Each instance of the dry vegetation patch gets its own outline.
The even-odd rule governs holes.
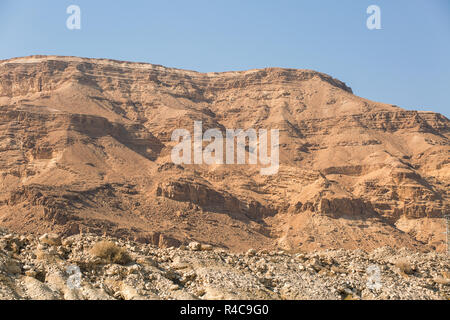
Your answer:
[[[131,258],[127,251],[124,248],[120,247],[113,242],[109,241],[102,241],[97,243],[93,246],[91,250],[91,254],[101,259],[107,263],[111,263],[123,265],[128,264],[131,260]]]
[[[414,267],[411,264],[408,260],[404,259],[401,259],[397,261],[395,265],[402,273],[408,275],[412,275],[415,271]]]

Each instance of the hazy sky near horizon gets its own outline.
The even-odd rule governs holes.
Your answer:
[[[356,95],[373,100],[397,105],[407,109],[438,111],[450,118],[450,0],[319,0],[313,1],[289,0],[222,0],[118,1],[90,0],[0,0],[0,59],[39,54],[79,56],[145,62],[202,72],[240,70],[270,67],[312,69],[326,73],[347,83]],[[66,27],[67,7],[73,4],[81,7],[81,30],[70,30]],[[367,9],[371,5],[378,5],[381,10],[381,30],[370,30],[366,27]]]

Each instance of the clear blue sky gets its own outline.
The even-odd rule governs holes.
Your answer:
[[[331,75],[347,83],[357,95],[374,100],[398,105],[408,109],[432,110],[450,117],[450,0],[316,0],[312,1],[254,0],[169,0],[165,1],[79,0],[0,0],[0,59],[37,54],[66,55],[148,62],[173,67],[207,72],[262,68],[271,66],[314,69]],[[82,9],[81,30],[70,31],[66,27],[66,8],[73,3]],[[366,9],[373,3],[381,8],[382,30],[367,30],[366,25]]]

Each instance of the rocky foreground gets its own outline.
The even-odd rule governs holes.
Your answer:
[[[93,235],[77,235],[62,239],[56,235],[49,234],[39,237],[18,235],[0,231],[0,299],[58,299],[75,300],[82,299],[97,300],[116,299],[120,300],[159,299],[367,299],[450,299],[450,266],[447,256],[433,252],[425,253],[412,252],[405,249],[396,250],[386,247],[367,253],[361,251],[329,250],[307,254],[250,250],[241,254],[231,253],[211,246],[193,242],[186,246],[163,249],[148,245]]]

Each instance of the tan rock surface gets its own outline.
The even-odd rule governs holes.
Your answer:
[[[328,248],[364,249],[370,250],[386,245],[427,250],[431,248],[444,250],[444,213],[449,213],[449,179],[450,173],[449,120],[442,115],[429,112],[411,111],[357,97],[343,82],[316,71],[271,68],[262,70],[205,74],[147,64],[68,57],[36,56],[0,61],[0,225],[19,233],[70,235],[89,232],[133,239],[166,248],[195,241],[239,251],[277,247],[289,250],[312,250]],[[169,156],[174,143],[170,141],[172,131],[178,128],[193,130],[193,120],[202,120],[204,128],[280,129],[280,171],[274,176],[260,176],[258,166],[241,166],[173,165]]]
[[[290,253],[282,251],[264,251],[250,250],[244,255],[217,248],[211,251],[193,251],[186,248],[158,248],[151,245],[87,234],[68,237],[59,248],[62,253],[57,255],[58,259],[37,259],[34,253],[39,243],[37,238],[29,238],[23,241],[17,253],[10,252],[10,247],[0,248],[0,299],[5,300],[37,299],[48,300],[62,299],[67,300],[173,300],[255,299],[259,300],[276,299],[294,300],[299,299],[398,299],[445,300],[450,298],[450,266],[445,255],[434,252],[423,253],[404,249],[394,250],[388,247],[379,248],[369,253],[359,250],[327,250],[310,253]],[[98,261],[90,249],[105,238],[128,252],[132,259],[128,263],[119,265]],[[17,272],[11,273],[6,266],[13,253],[22,266]],[[17,234],[7,238],[0,229],[0,243],[8,244],[21,238]],[[33,276],[26,276],[28,270],[36,270]],[[75,275],[80,281],[72,281]]]

